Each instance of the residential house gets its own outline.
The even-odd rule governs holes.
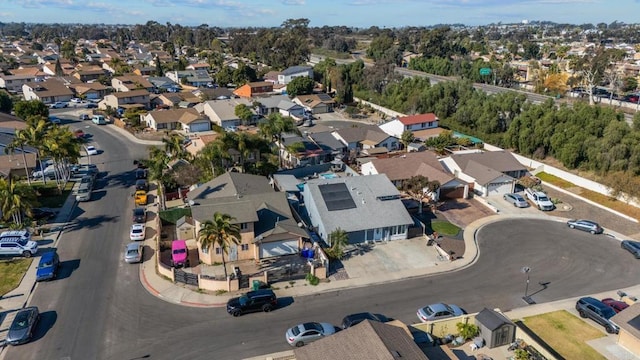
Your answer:
[[[254,103],[258,103],[259,105],[256,110],[257,114],[267,117],[269,115],[273,113],[279,112],[279,104],[283,101],[287,101],[289,98],[285,95],[269,95],[267,96],[258,97],[254,99]]]
[[[469,185],[465,182],[457,178],[443,168],[442,164],[439,161],[437,155],[429,151],[422,152],[406,153],[394,157],[384,158],[376,158],[362,164],[360,172],[363,175],[367,175],[386,174],[390,181],[398,188],[402,188],[406,181],[415,176],[423,176],[432,181],[437,181],[440,185],[438,190],[430,195],[431,199],[435,201],[445,197],[450,198],[468,198]]]
[[[270,93],[273,92],[273,83],[267,82],[252,82],[243,85],[233,91],[235,95],[240,97],[249,98],[253,97],[257,95]]]
[[[311,141],[322,149],[328,156],[326,157],[328,161],[332,161],[336,159],[342,159],[347,153],[347,146],[339,140],[334,136],[332,131],[325,131],[323,132],[315,132],[307,134],[306,137]]]
[[[113,89],[118,92],[124,92],[136,90],[143,89],[147,90],[149,92],[153,92],[155,86],[145,78],[141,76],[137,75],[124,75],[112,78],[111,83]]]
[[[332,153],[327,149],[323,149],[321,146],[305,136],[303,137],[293,134],[283,134],[282,139],[278,144],[281,158],[286,168],[293,168],[297,167],[321,164],[333,161]]]
[[[298,254],[308,233],[300,228],[294,219],[285,193],[274,191],[269,183],[268,179],[262,176],[241,173],[227,172],[187,193],[187,197],[192,205],[191,209],[196,229],[200,229],[205,221],[213,219],[213,215],[217,212],[230,215],[233,223],[239,225],[241,238],[239,244],[229,244],[227,260],[231,261],[248,260],[257,260],[280,256]],[[223,248],[215,244],[212,248],[203,248],[199,246],[200,261],[206,264],[211,264],[222,261]]]
[[[152,84],[153,88],[151,92],[161,93],[168,92],[176,92],[180,91],[180,85],[168,77],[164,76],[160,77],[151,76],[145,79]]]
[[[313,68],[309,66],[292,66],[279,73],[277,76],[277,81],[279,84],[286,85],[290,83],[294,78],[299,77],[308,77],[312,79],[314,75],[313,72]]]
[[[146,66],[139,64],[133,66],[133,70],[132,73],[136,75],[141,76],[149,77],[155,74],[156,70],[156,68],[152,66]],[[151,81],[150,79],[147,80]]]
[[[154,110],[140,116],[141,122],[145,123],[148,127],[154,130],[178,130],[190,133],[206,131],[211,130],[211,123],[209,119],[194,109],[171,109],[167,110]]]
[[[302,347],[294,348],[294,359],[299,360],[339,359],[358,360],[430,360],[416,343],[406,326],[396,321],[385,323],[367,320],[362,322],[330,336],[325,337]]]
[[[27,83],[35,82],[36,78],[35,75],[8,75],[0,72],[0,88],[3,88],[10,92],[14,93],[22,91],[22,86]]]
[[[85,83],[95,81],[101,77],[106,75],[106,71],[99,67],[85,67],[75,71],[72,76]]]
[[[624,348],[636,356],[640,356],[640,303],[634,303],[623,311],[619,312],[610,319],[620,328],[617,338],[617,343]]]
[[[360,124],[357,126],[340,129],[333,132],[334,137],[335,137],[347,146],[348,150],[352,151],[357,151],[365,149],[380,148],[384,148],[388,150],[395,150],[399,149],[400,143],[398,139],[384,132],[378,126],[372,125]]]
[[[348,240],[350,244],[372,241],[382,241],[408,239],[408,228],[413,224],[413,220],[404,206],[400,198],[400,193],[385,174],[377,175],[310,179],[304,184],[302,195],[311,224],[321,238],[331,246],[330,234],[337,229],[343,229],[348,235]]]
[[[528,174],[527,168],[520,164],[517,160],[510,152],[504,151],[476,151],[472,152],[463,152],[452,154],[451,156],[441,159],[443,166],[456,177],[473,185],[473,192],[482,196],[488,196],[492,194],[502,194],[514,191],[517,180]]]
[[[209,71],[211,68],[210,64],[206,63],[192,63],[186,67],[186,70],[200,70]]]
[[[186,70],[182,71],[171,71],[166,73],[165,75],[175,82],[179,84],[183,84],[188,86],[197,87],[202,87],[212,85],[214,80],[211,78],[206,70]]]
[[[143,89],[135,90],[124,92],[118,92],[107,95],[99,103],[99,108],[104,110],[108,107],[115,109],[134,106],[146,109],[150,108],[150,95],[148,91]]]
[[[291,117],[299,121],[304,119],[304,108],[298,104],[295,103],[288,100],[281,100],[277,106],[279,113],[286,117]]]
[[[204,149],[206,145],[216,140],[220,135],[219,133],[215,132],[203,134],[197,134],[199,133],[189,135],[189,142],[185,145],[185,150],[195,157],[202,149]]]
[[[39,100],[46,104],[51,104],[57,102],[68,102],[74,96],[73,92],[60,81],[53,79],[49,79],[43,82],[30,82],[23,84],[22,89],[23,96],[25,100]]]
[[[25,148],[25,155],[23,156],[19,149],[13,154],[6,154],[2,153],[0,156],[0,174],[6,178],[12,176],[23,178],[29,176],[36,167],[36,152],[27,152]],[[26,159],[26,167],[25,164],[25,157]]]
[[[102,99],[107,93],[108,88],[104,85],[99,82],[85,83],[79,82],[81,83],[72,83],[67,86],[74,92],[76,97],[84,98],[90,100],[95,100]]]
[[[217,87],[215,88],[199,88],[192,91],[192,94],[196,96],[202,100],[200,101],[215,100],[222,100],[229,99],[235,97],[232,91],[225,87]]]
[[[335,105],[335,101],[328,95],[324,93],[317,93],[319,94],[300,95],[293,99],[294,102],[300,105],[310,112],[314,114],[319,114],[333,112]]]
[[[205,114],[213,123],[223,128],[236,127],[241,124],[241,120],[235,113],[235,107],[240,104],[243,104],[250,107],[253,105],[249,100],[242,98],[233,98],[235,99],[221,100],[210,100],[195,106],[198,111]]]
[[[67,61],[63,61],[65,62],[60,62],[62,72],[62,76],[71,76],[75,71],[75,66]],[[43,72],[50,76],[57,76],[61,74],[56,74],[56,62],[50,62],[43,64],[42,69]]]
[[[439,120],[435,114],[431,113],[421,114],[396,118],[378,126],[383,130],[383,131],[392,136],[399,138],[401,137],[404,131],[409,131],[414,132],[422,130],[438,128],[438,124]]]

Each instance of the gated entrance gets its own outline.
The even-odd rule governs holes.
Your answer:
[[[199,285],[198,280],[198,275],[196,274],[188,273],[180,269],[174,269],[174,273],[175,281],[183,283],[190,285],[198,286]]]

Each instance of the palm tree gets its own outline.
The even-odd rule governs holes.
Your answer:
[[[53,161],[56,169],[55,174],[58,190],[62,192],[62,183],[69,179],[69,164],[77,162],[80,155],[80,144],[71,132],[68,127],[63,127],[53,126],[45,136],[43,144],[43,150],[46,155],[50,156]]]
[[[228,276],[226,266],[225,257],[225,253],[228,253],[228,247],[232,244],[239,244],[241,238],[239,225],[231,222],[236,219],[229,215],[218,212],[213,214],[213,220],[208,220],[203,223],[201,228],[198,233],[198,241],[202,249],[211,249],[216,245],[222,249],[221,255],[225,277],[226,280]]]
[[[260,124],[259,129],[262,135],[266,138],[276,142],[278,147],[279,147],[282,141],[282,135],[285,133],[292,133],[301,136],[301,132],[300,131],[291,117],[284,117],[279,113],[272,113],[267,117],[267,121]],[[279,148],[278,151],[279,167],[282,167],[282,160]]]
[[[412,131],[408,130],[405,130],[401,135],[400,141],[404,146],[406,150],[406,152],[409,152],[409,144],[413,143],[415,141],[415,137]]]
[[[333,257],[338,259],[342,257],[345,248],[348,243],[348,235],[346,231],[340,228],[336,228],[335,230],[330,233],[329,237],[330,247],[329,252]]]
[[[28,167],[24,147],[27,143],[27,139],[26,139],[22,130],[16,130],[14,137],[10,143],[5,147],[5,154],[14,154],[16,149],[20,149],[23,158],[24,168],[27,179],[28,185],[31,186],[30,175],[28,171]]]
[[[42,117],[38,116],[32,116],[27,119],[26,123],[27,127],[21,132],[26,144],[36,149],[36,155],[42,171],[44,171],[42,164],[43,143],[46,136],[52,126],[52,124]],[[46,177],[43,176],[44,183],[46,184]]]
[[[34,204],[36,204],[36,196],[35,192],[32,188],[21,183],[11,177],[8,180],[0,177],[0,209],[2,212],[2,219],[6,221],[12,219],[15,224],[20,225],[23,223],[23,214],[31,215],[31,210]]]
[[[166,137],[163,138],[162,141],[164,145],[164,149],[166,153],[171,155],[171,157],[176,158],[180,158],[184,156],[186,152],[183,146],[183,141],[184,139],[182,135],[175,133],[171,133],[168,138]]]

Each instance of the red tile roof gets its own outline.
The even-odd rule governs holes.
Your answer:
[[[437,116],[433,113],[429,113],[427,114],[420,114],[403,117],[399,118],[400,122],[406,126],[407,125],[421,124],[422,123],[436,121],[438,120]]]

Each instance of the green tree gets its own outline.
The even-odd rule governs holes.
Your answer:
[[[44,142],[48,133],[52,127],[52,123],[48,122],[45,118],[36,115],[28,117],[26,123],[27,127],[21,131],[20,135],[24,140],[27,145],[36,149],[36,155],[41,169],[44,169],[42,162],[42,158],[44,146]],[[46,177],[43,176],[44,183],[46,184]]]
[[[335,230],[330,233],[328,239],[330,248],[327,250],[327,254],[331,257],[335,259],[341,259],[344,254],[344,250],[349,240],[348,233],[344,230],[340,228],[336,228]]]
[[[10,95],[5,91],[0,91],[0,112],[6,113],[10,114],[13,108],[13,102]]]
[[[413,143],[415,141],[415,137],[412,131],[408,130],[405,130],[401,135],[401,136],[400,140],[404,147],[407,153],[408,151],[409,153],[409,144]]]
[[[35,191],[30,187],[23,184],[11,177],[8,179],[0,178],[0,210],[2,210],[2,219],[5,221],[13,220],[14,224],[21,225],[23,222],[23,214],[31,215],[31,208],[37,203]]]
[[[49,114],[49,110],[45,104],[38,100],[23,100],[17,101],[14,105],[14,111],[16,116],[22,119],[27,120],[33,116],[39,116],[44,118],[48,118]]]
[[[301,132],[300,131],[291,117],[284,117],[279,113],[272,113],[267,117],[266,121],[259,124],[259,130],[262,135],[263,136],[268,139],[272,139],[278,147],[282,145],[282,135],[285,133],[292,133],[301,136]],[[278,154],[278,162],[280,169],[282,166],[281,150],[277,148]]]
[[[164,152],[170,156],[175,159],[181,158],[187,154],[187,153],[183,145],[184,139],[182,135],[176,133],[172,133],[167,137],[163,137],[162,142],[164,146]]]
[[[155,70],[156,76],[161,77],[162,77],[165,75],[164,70],[162,66],[161,62],[158,56],[156,56],[154,60],[155,64]]]
[[[243,125],[247,125],[253,116],[253,112],[250,107],[244,104],[238,104],[234,109],[234,114],[241,120]]]
[[[55,68],[55,75],[58,76],[64,76],[64,73],[60,62],[60,58],[58,58],[56,59]]]
[[[238,224],[232,222],[236,219],[229,215],[218,212],[215,212],[212,220],[208,220],[203,223],[199,231],[197,240],[199,243],[203,251],[214,251],[214,247],[216,246],[222,249],[221,255],[225,277],[226,280],[228,276],[226,267],[225,254],[228,254],[228,250],[229,246],[240,243],[241,239],[240,228]]]
[[[435,181],[430,181],[427,177],[420,175],[416,175],[403,182],[402,189],[413,198],[419,202],[419,214],[423,214],[422,213],[423,202],[425,198],[430,198],[440,186],[439,182]]]
[[[299,95],[303,95],[312,94],[315,86],[315,82],[312,78],[305,76],[300,76],[302,77],[297,77],[292,80],[287,86],[287,93],[290,98],[293,98]]]
[[[16,130],[13,138],[11,142],[6,146],[4,150],[6,154],[14,154],[15,150],[19,149],[23,159],[24,168],[27,179],[28,184],[31,185],[31,179],[27,165],[26,154],[24,150],[24,146],[27,145],[28,140],[24,134],[25,134],[23,130]]]

